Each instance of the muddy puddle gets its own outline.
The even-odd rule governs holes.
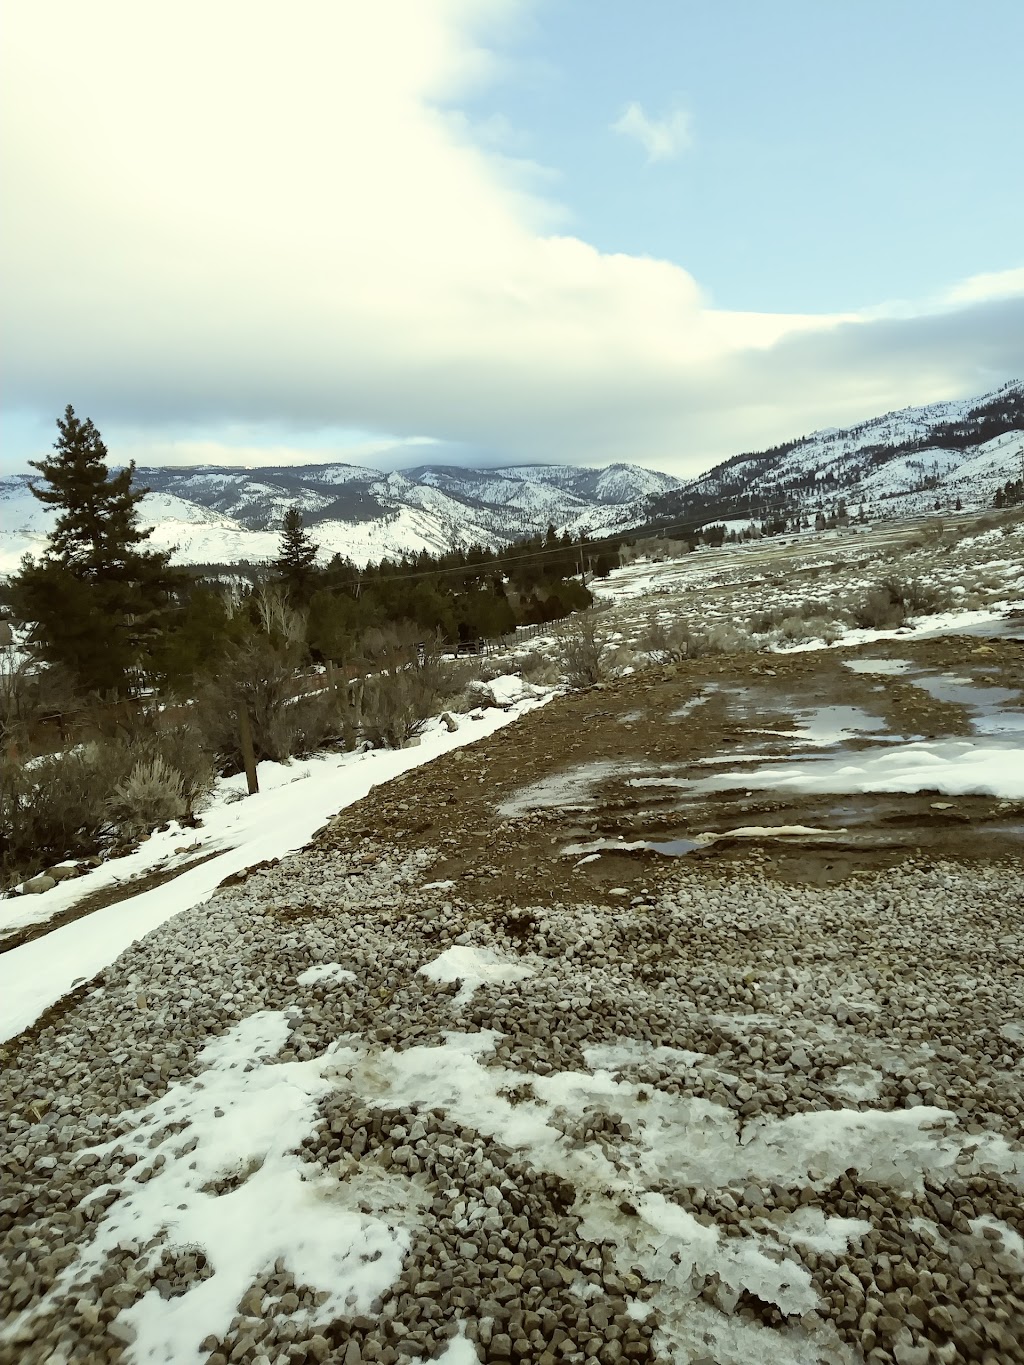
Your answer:
[[[405,845],[437,851],[426,879],[457,899],[525,906],[606,899],[626,888],[630,898],[657,896],[658,887],[681,877],[729,878],[733,866],[754,866],[773,880],[820,886],[913,860],[1022,859],[1024,843],[1024,649],[1013,642],[958,639],[900,639],[861,647],[779,655],[711,657],[650,670],[590,691],[574,692],[479,744],[452,755],[377,798],[377,815]],[[355,848],[366,826],[356,813],[336,824]]]

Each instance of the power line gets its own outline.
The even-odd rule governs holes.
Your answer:
[[[589,551],[601,547],[620,543],[632,537],[636,539],[656,539],[661,535],[719,524],[706,518],[694,518],[687,521],[657,527],[645,535],[646,527],[626,528],[623,532],[584,542],[574,542],[568,545],[547,546],[539,550],[508,556],[498,556],[479,565],[458,565],[386,575],[375,574],[369,581],[375,583],[431,578],[447,574],[459,574],[463,576],[484,575],[500,565],[521,563],[550,556],[564,555],[581,550]],[[749,515],[750,524],[775,512],[792,510],[786,505],[781,503],[778,507],[753,509]]]

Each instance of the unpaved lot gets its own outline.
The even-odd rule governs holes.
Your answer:
[[[1,1085],[12,1138],[0,1159],[0,1220],[5,1252],[0,1361],[386,1362],[419,1358],[613,1365],[623,1362],[1008,1362],[1024,1360],[1022,800],[951,792],[977,754],[1014,754],[1024,645],[963,637],[800,654],[727,656],[656,669],[553,702],[507,729],[378,789],[328,825],[304,852],[243,879],[139,941],[95,982],[5,1049]],[[859,788],[906,784],[925,767],[938,785],[908,791]]]
[[[903,738],[982,744],[974,730],[989,697],[1024,729],[1024,642],[947,637],[920,641],[894,640],[848,650],[701,659],[656,669],[568,697],[489,742],[422,770],[380,793],[373,806],[354,807],[333,824],[322,845],[349,850],[386,827],[403,846],[440,849],[435,879],[453,881],[462,899],[525,905],[588,898],[611,887],[652,894],[675,875],[676,855],[635,848],[638,843],[672,844],[712,832],[726,836],[682,855],[713,878],[738,865],[755,866],[770,877],[813,886],[922,856],[958,860],[1020,857],[1024,849],[1024,801],[985,795],[944,796],[939,791],[899,792],[813,792],[716,784],[721,773],[741,776],[752,754],[762,758],[757,768],[787,768],[794,753],[842,754],[852,765]],[[729,831],[759,826],[812,828],[820,833],[787,838],[729,837]],[[593,862],[562,851],[603,843]],[[921,680],[958,697],[955,702],[930,694]],[[1006,754],[1005,766],[1024,761],[1024,751]],[[616,841],[635,846],[616,853]]]

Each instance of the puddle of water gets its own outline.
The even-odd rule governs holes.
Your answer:
[[[912,679],[913,685],[925,691],[936,700],[987,713],[1007,702],[1017,699],[1019,695],[1018,690],[996,686],[980,686],[969,677],[947,674],[923,674]]]
[[[861,735],[877,735],[888,728],[885,720],[858,707],[847,705],[807,705],[784,695],[752,688],[734,689],[719,688],[727,695],[729,709],[736,716],[749,722],[750,733],[814,747],[828,747]],[[758,714],[765,712],[773,715],[792,713],[795,723],[794,729],[772,729],[757,725]],[[673,714],[678,716],[688,713],[695,703],[695,699]]]
[[[907,680],[937,701],[960,706],[974,713],[972,724],[974,731],[981,735],[1012,735],[1024,732],[1024,711],[1005,709],[1007,703],[1021,700],[1020,690],[994,685],[983,685],[970,675],[916,671],[919,666],[906,659],[860,659],[846,661],[846,667],[857,673],[871,675],[911,675]],[[984,674],[992,670],[980,669]]]
[[[715,689],[710,689],[706,692],[700,693],[687,701],[670,713],[670,717],[674,719],[684,718],[690,715],[699,707],[707,702],[710,695],[710,691]]]
[[[902,675],[912,670],[915,666],[913,661],[904,659],[863,658],[844,661],[846,667],[855,673],[884,676]]]
[[[707,846],[707,842],[683,838],[664,841],[636,840],[631,841],[603,838],[583,843],[566,845],[562,850],[560,856],[568,858],[579,858],[584,864],[593,861],[603,853],[652,853],[673,857],[684,855]]]
[[[554,808],[569,811],[587,810],[594,805],[593,790],[601,781],[637,768],[633,765],[607,761],[598,761],[584,764],[548,776],[514,793],[498,806],[498,814],[505,819],[520,817],[533,811]]]
[[[816,747],[830,746],[857,735],[874,734],[887,728],[885,721],[855,706],[843,705],[828,705],[810,709],[802,709],[797,712],[798,724],[794,736]]]
[[[651,852],[672,857],[685,855],[706,846],[698,841],[684,838],[680,838],[672,840],[659,842],[648,842],[646,846]]]

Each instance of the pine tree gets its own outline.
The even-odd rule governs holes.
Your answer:
[[[30,463],[46,480],[30,489],[43,504],[61,511],[39,564],[27,555],[11,588],[19,614],[34,625],[33,639],[42,658],[69,666],[87,691],[127,691],[147,670],[148,659],[169,619],[175,590],[184,584],[184,574],[169,568],[170,553],[141,549],[151,533],[138,525],[138,505],[148,490],[132,488],[134,464],[112,475],[106,464],[107,450],[92,420],[80,421],[69,404],[57,423],[60,434],[51,456]]]
[[[69,404],[63,417],[56,420],[61,437],[54,445],[55,455],[29,463],[43,475],[48,486],[30,485],[34,496],[47,505],[63,509],[49,538],[46,559],[60,564],[80,579],[105,580],[139,568],[137,548],[151,533],[137,526],[137,507],[149,489],[133,489],[134,462],[114,476],[107,470],[107,449],[91,419],[80,421]]]
[[[297,506],[291,506],[284,515],[277,559],[274,564],[278,579],[285,585],[290,597],[297,602],[306,601],[313,580],[315,563],[320,546],[313,542],[303,525],[302,515]]]

